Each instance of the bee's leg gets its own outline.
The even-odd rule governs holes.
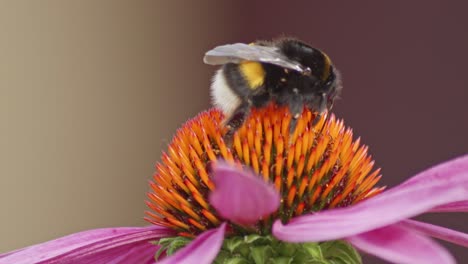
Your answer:
[[[291,115],[291,120],[289,130],[290,134],[293,134],[295,130],[297,123],[297,121],[304,109],[304,104],[302,96],[298,93],[294,93],[289,99],[289,108]]]
[[[321,119],[323,115],[323,113],[319,112],[318,111],[314,118],[312,122],[312,126],[314,126],[318,124]]]
[[[320,113],[322,113],[327,110],[327,104],[326,95],[327,94],[323,93],[320,95],[319,108],[320,109],[318,109]]]
[[[312,123],[313,126],[315,126],[320,120],[323,114],[326,111],[327,107],[326,96],[323,92],[321,95],[317,96],[316,101],[314,104],[316,107],[317,114],[314,119]]]
[[[247,116],[249,115],[250,111],[250,105],[248,102],[244,102],[236,108],[231,116],[225,121],[225,125],[228,130],[224,136],[224,140],[226,144],[231,145],[235,132],[242,126]]]

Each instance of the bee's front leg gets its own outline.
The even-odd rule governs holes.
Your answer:
[[[251,103],[248,101],[246,101],[241,104],[233,111],[232,115],[225,120],[225,127],[227,128],[227,132],[225,134],[223,138],[226,144],[231,145],[232,143],[233,137],[234,135],[237,131],[243,124],[250,113]]]
[[[313,96],[307,104],[306,103],[307,108],[317,113],[315,116],[314,120],[312,121],[312,125],[315,126],[320,120],[324,112],[327,111],[327,106],[326,95],[327,94],[323,93],[318,95]]]
[[[294,133],[297,123],[297,121],[304,109],[304,104],[302,95],[300,94],[299,93],[297,89],[293,89],[293,94],[289,97],[288,101],[288,105],[291,115],[291,120],[289,128],[289,133],[292,134]]]

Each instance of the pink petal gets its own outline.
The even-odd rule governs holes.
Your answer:
[[[158,247],[149,242],[164,237],[173,235],[173,232],[163,227],[155,226],[149,226],[147,227],[133,227],[107,228],[90,230],[74,234],[12,252],[0,255],[0,264],[45,263],[49,264],[54,263],[102,263],[106,262],[119,263],[153,263],[155,254]]]
[[[446,177],[456,178],[460,174],[466,173],[468,168],[468,155],[464,155],[437,165],[425,170],[425,171],[421,172],[402,183],[401,185],[414,184],[430,183],[435,180],[443,180],[448,178]]]
[[[216,188],[210,195],[210,203],[219,213],[224,218],[240,224],[251,224],[256,222],[263,217],[268,215],[277,210],[280,204],[280,196],[273,186],[263,181],[263,179],[251,172],[247,172],[236,168],[224,162],[218,162],[213,171]]]
[[[404,220],[398,224],[405,227],[436,238],[466,247],[468,247],[468,234],[442,227],[426,223],[424,223],[412,220]]]
[[[434,207],[436,208],[431,209],[431,212],[468,212],[468,201],[460,201],[458,202],[450,203],[445,205]]]
[[[397,225],[392,225],[383,228],[347,238],[346,240],[359,249],[363,251],[393,263],[408,264],[417,264],[421,263],[428,264],[448,264],[455,263],[455,260],[447,250],[426,236],[422,235]]]
[[[296,218],[290,221],[288,225],[283,225],[280,221],[276,221],[273,226],[273,234],[279,239],[292,242],[321,241],[338,239],[377,229],[423,213],[435,207],[458,201],[468,200],[468,155],[432,168],[417,175],[416,180],[412,179],[388,191],[350,207],[325,211]]]
[[[219,228],[206,231],[200,235],[186,246],[178,251],[173,255],[169,257],[167,257],[161,261],[157,262],[159,264],[177,264],[181,263],[188,264],[211,264],[216,257],[222,245],[224,238],[225,227],[226,225],[224,222]]]

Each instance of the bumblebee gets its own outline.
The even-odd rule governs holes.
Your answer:
[[[228,130],[225,136],[230,139],[247,118],[252,107],[261,108],[273,102],[281,106],[288,106],[292,117],[290,124],[290,133],[294,132],[298,119],[305,107],[320,114],[331,109],[334,101],[342,89],[339,74],[326,54],[321,51],[295,39],[284,38],[274,41],[260,41],[249,44],[236,43],[216,47],[205,54],[204,63],[212,65],[223,65],[212,78],[211,93],[214,105],[222,110],[226,117],[225,124]]]

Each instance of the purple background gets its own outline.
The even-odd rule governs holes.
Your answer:
[[[245,1],[239,7],[250,5],[243,10],[238,30],[232,40],[247,41],[259,38],[269,38],[284,34],[298,37],[325,51],[342,73],[344,88],[341,100],[336,102],[333,111],[354,129],[354,134],[362,137],[363,143],[368,145],[377,165],[381,167],[383,172],[382,185],[393,186],[427,167],[460,155],[468,153],[468,112],[467,108],[468,92],[467,66],[468,54],[468,17],[466,13],[468,6],[467,2],[429,1],[324,1],[319,3],[315,1],[298,1],[290,5],[266,5],[262,3],[249,4]],[[468,219],[467,214],[427,214],[419,219],[468,232]],[[468,257],[468,249],[447,244],[460,263]],[[370,258],[364,263],[378,263],[376,259]]]

